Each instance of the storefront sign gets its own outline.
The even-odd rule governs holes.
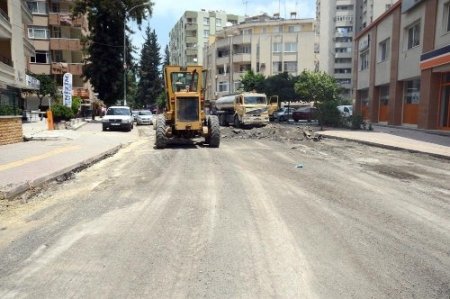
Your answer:
[[[25,77],[26,81],[26,85],[28,88],[38,90],[40,87],[40,81],[37,79],[29,75],[26,75]]]
[[[70,73],[65,73],[63,77],[63,102],[65,106],[70,107],[72,106],[72,74]]]

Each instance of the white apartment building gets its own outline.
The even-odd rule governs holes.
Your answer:
[[[318,60],[314,52],[315,30],[315,19],[296,19],[296,13],[291,13],[291,19],[282,19],[277,16],[271,17],[266,14],[248,18],[243,23],[223,28],[223,30],[216,33],[216,37],[212,38],[204,57],[208,71],[206,99],[214,99],[241,90],[241,78],[247,70],[252,70],[256,73],[262,74],[266,77],[286,72],[292,75],[298,75],[304,70],[315,70]]]
[[[352,95],[353,41],[354,33],[362,30],[375,19],[388,9],[398,0],[317,0],[316,5],[317,30],[316,30],[319,47],[319,58],[320,64],[319,69],[335,77],[338,82],[342,86],[343,90],[342,97],[350,99]]]
[[[229,14],[223,11],[209,11],[204,10],[200,11],[186,11],[169,33],[169,41],[170,63],[174,65],[203,65],[203,47],[208,44],[209,37],[215,35],[217,31],[222,30],[226,25],[235,24],[242,22],[244,18],[240,16]]]
[[[52,76],[62,91],[62,78],[65,73],[71,73],[73,76],[73,90],[72,95],[80,97],[83,99],[90,99],[94,98],[92,88],[89,83],[84,81],[83,76],[84,55],[81,41],[82,37],[88,35],[88,24],[86,16],[72,18],[70,9],[75,0],[27,0],[28,7],[30,8],[33,18],[33,23],[28,25],[27,32],[28,36],[31,40],[36,50],[35,54],[30,59],[30,69],[32,73],[39,74],[46,74]],[[35,110],[39,107],[39,102],[35,96],[31,96],[27,98],[29,103]],[[48,101],[44,101],[43,106],[48,105]]]
[[[27,5],[26,1],[18,0],[4,0],[0,2],[0,106],[15,106],[19,108],[24,108],[24,103],[21,102],[21,92],[25,90],[33,90],[38,88],[38,82],[32,77],[27,75],[29,68],[28,62],[30,57],[34,55],[34,47],[27,37],[26,31],[27,25],[32,24],[32,15]]]

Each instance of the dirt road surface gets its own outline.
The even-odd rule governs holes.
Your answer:
[[[63,297],[90,298],[123,297],[262,298],[268,297],[291,298],[450,298],[450,162],[422,155],[399,152],[335,140],[308,141],[294,138],[296,143],[255,138],[242,139],[224,138],[219,149],[211,149],[200,144],[173,147],[162,150],[153,150],[154,132],[150,127],[138,127],[139,139],[117,154],[77,174],[72,180],[52,185],[25,204],[17,204],[0,215],[0,298],[59,298]]]

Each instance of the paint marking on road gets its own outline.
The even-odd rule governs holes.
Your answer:
[[[68,146],[66,147],[60,148],[52,150],[40,155],[38,155],[21,160],[12,162],[6,164],[0,165],[0,171],[4,171],[10,169],[22,166],[29,163],[45,159],[53,156],[59,154],[63,153],[77,150],[81,148],[80,146]]]

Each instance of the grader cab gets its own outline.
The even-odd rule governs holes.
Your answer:
[[[164,70],[164,76],[166,96],[166,108],[164,113],[158,116],[156,123],[156,137],[155,146],[158,148],[163,148],[167,146],[171,139],[177,138],[190,139],[198,137],[204,137],[207,144],[211,147],[219,147],[220,143],[220,128],[217,116],[205,114],[204,81],[205,77],[201,66],[189,66],[185,67],[177,66],[166,66]]]

